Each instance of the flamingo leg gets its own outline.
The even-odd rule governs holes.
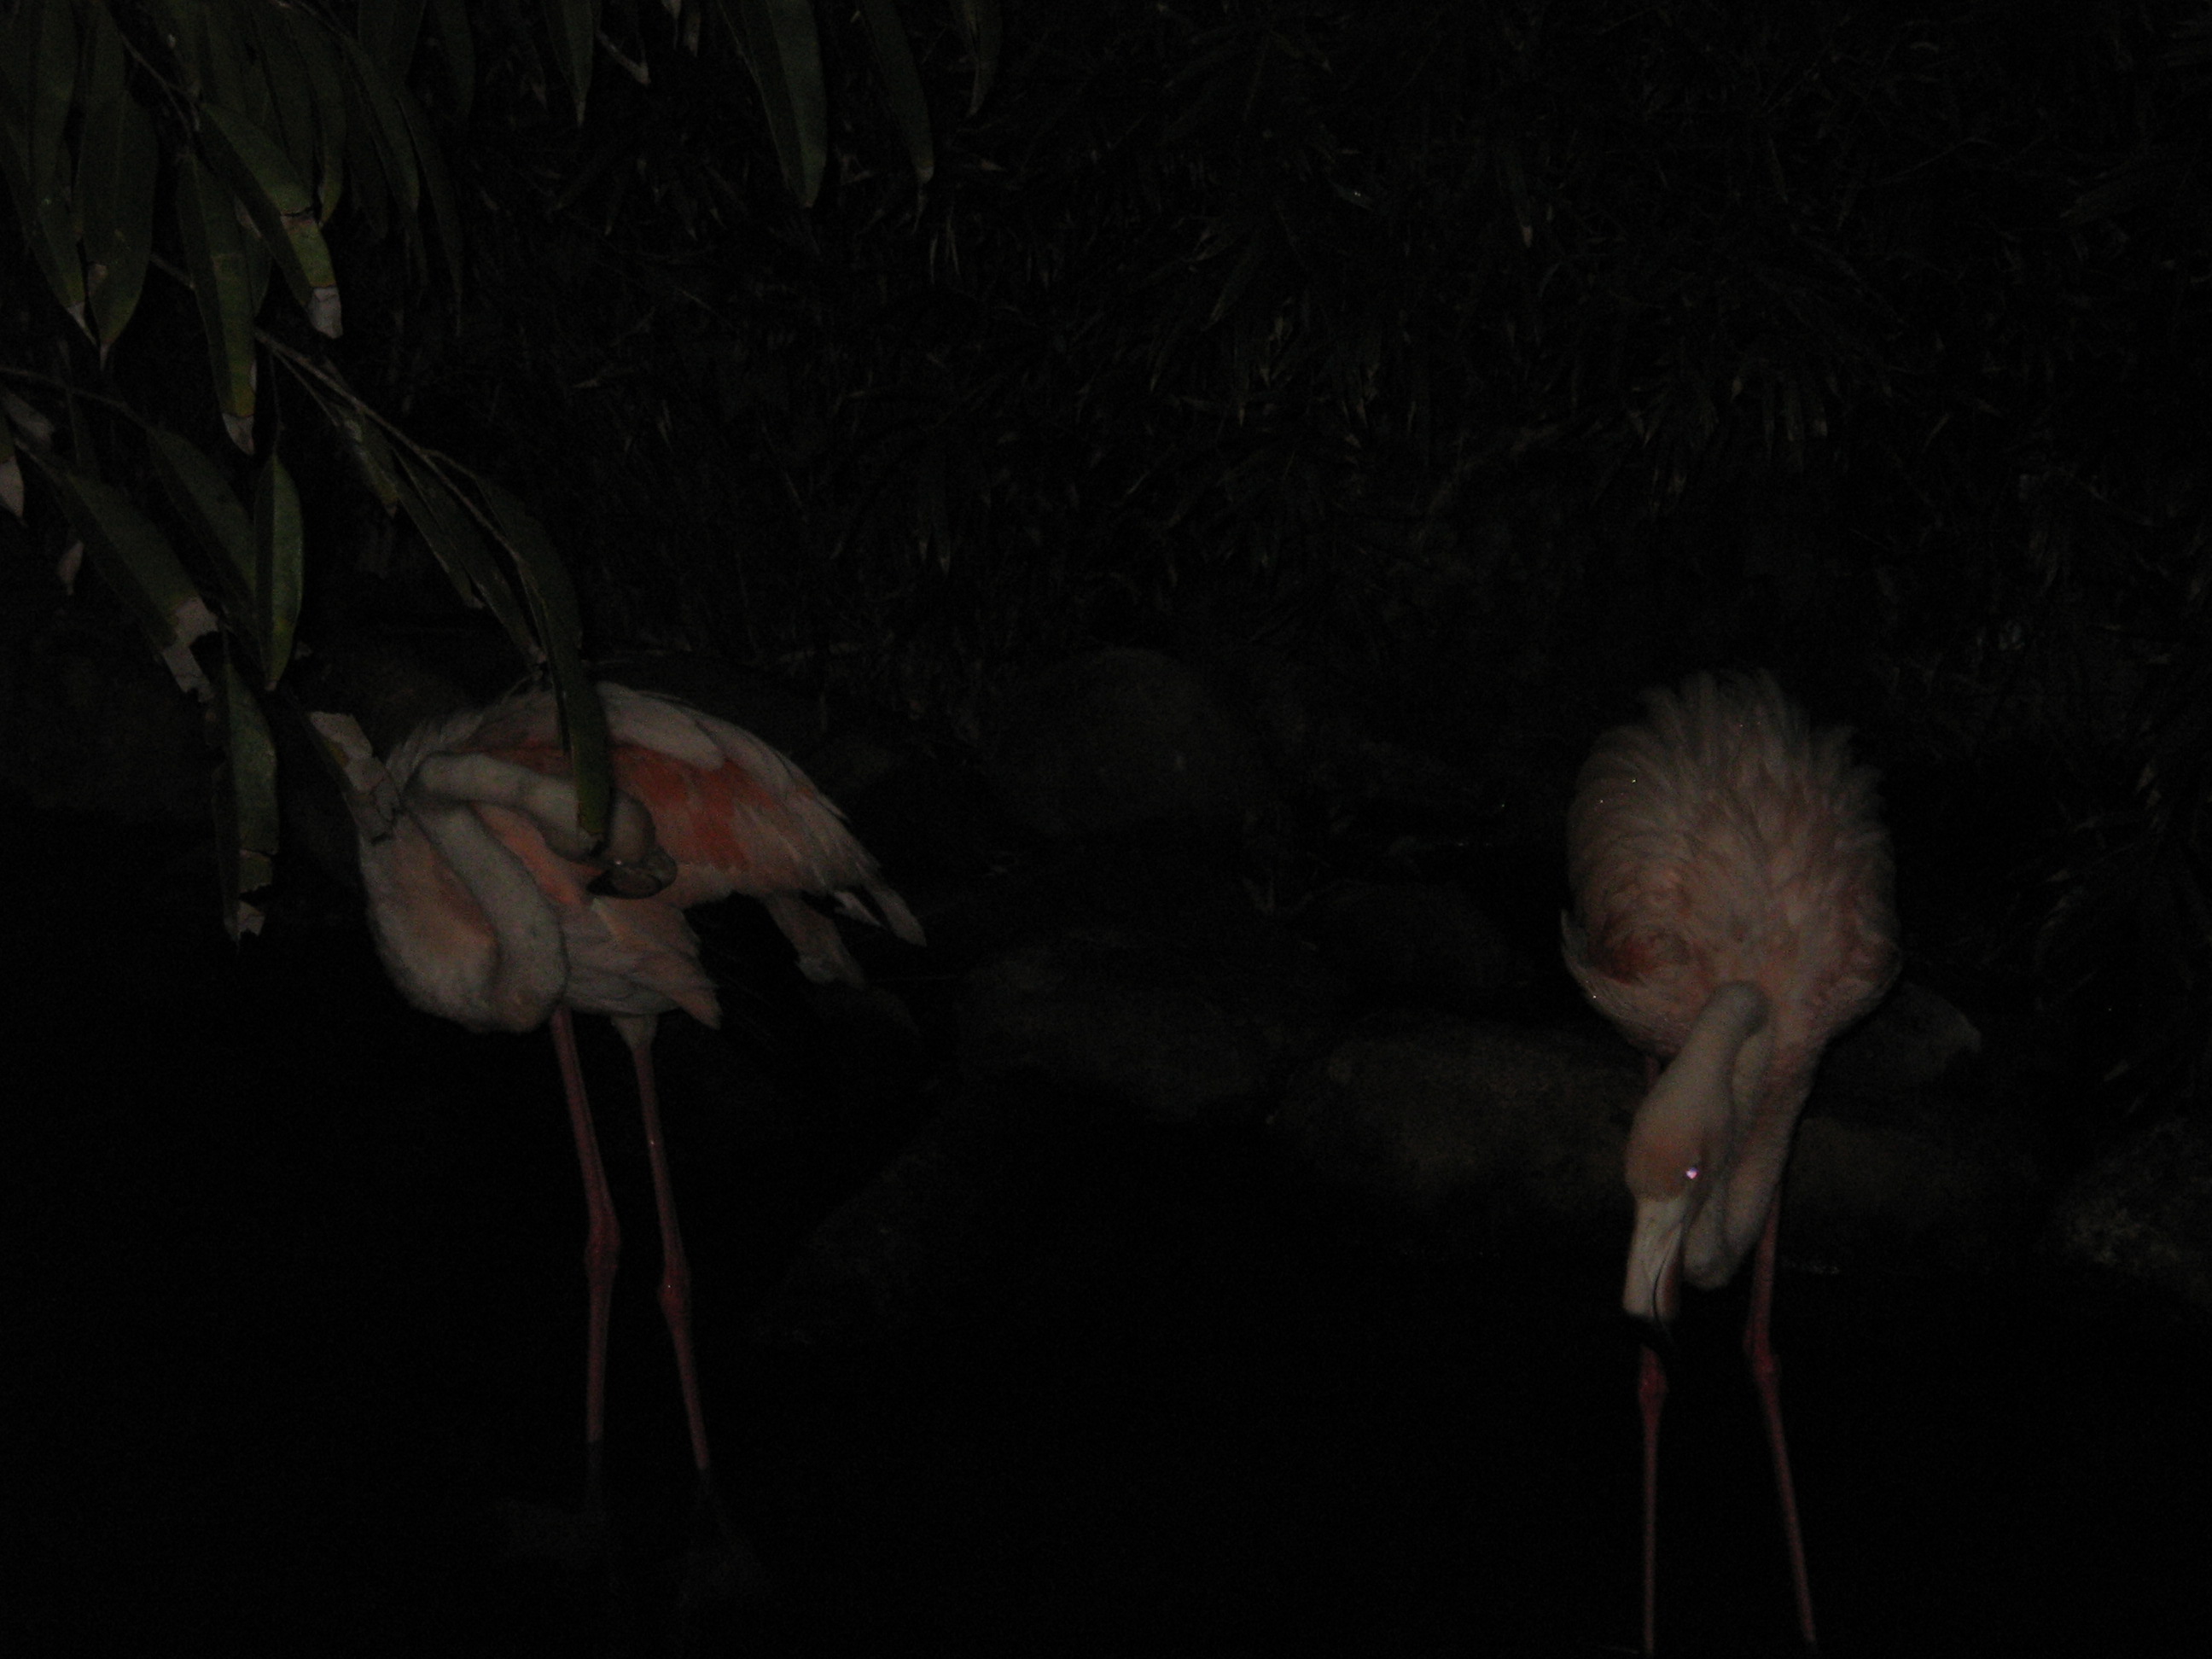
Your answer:
[[[709,1473],[710,1458],[690,1331],[690,1281],[667,1161],[651,1055],[654,1021],[650,1016],[619,1018],[617,1023],[632,1050],[659,1224],[664,1268],[658,1297],[674,1348],[695,1464],[703,1481]]]
[[[1638,1393],[1644,1428],[1643,1652],[1648,1657],[1656,1652],[1656,1589],[1659,1425],[1668,1388],[1665,1370],[1656,1349],[1648,1342],[1642,1346]]]
[[[605,1420],[605,1382],[611,1290],[621,1252],[620,1230],[598,1142],[577,1053],[571,1012],[564,1005],[555,1011],[550,1027],[562,1076],[569,1115],[583,1179],[587,1214],[585,1259],[588,1297],[586,1408],[587,1493],[593,1507],[600,1501]]]
[[[1775,1273],[1780,1203],[1778,1195],[1769,1212],[1757,1253],[1751,1308],[1744,1338],[1744,1348],[1760,1399],[1772,1458],[1801,1634],[1807,1650],[1815,1650],[1817,1642],[1808,1578],[1778,1392],[1778,1362],[1770,1341],[1771,1306]]]

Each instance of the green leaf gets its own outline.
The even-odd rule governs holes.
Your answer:
[[[736,29],[761,96],[787,188],[802,207],[811,206],[818,191],[827,155],[826,110],[818,39],[810,0],[720,0],[725,8],[736,7]]]
[[[14,59],[9,83],[27,148],[26,162],[31,178],[39,180],[61,177],[67,170],[64,130],[75,95],[79,46],[70,0],[23,0],[12,23],[12,39],[0,46]]]
[[[600,0],[546,0],[546,20],[553,58],[572,93],[577,124],[581,126],[595,56],[595,43],[599,17]]]
[[[927,184],[934,173],[933,143],[926,100],[903,24],[891,0],[862,0],[861,9],[878,70],[883,77],[889,109],[920,184]]]
[[[331,257],[316,219],[313,198],[280,144],[263,129],[239,112],[210,101],[200,106],[200,149],[243,203],[311,325],[327,337],[337,337],[342,330],[339,297]]]
[[[348,97],[338,46],[330,33],[319,23],[289,8],[277,13],[284,33],[303,62],[313,95],[318,163],[317,193],[321,214],[325,223],[337,210],[343,191],[345,155],[349,135]]]
[[[472,36],[463,0],[432,0],[434,18],[455,118],[465,124],[472,102],[476,76],[476,64]]]
[[[103,6],[88,8],[83,114],[76,190],[88,272],[87,293],[103,356],[128,325],[141,296],[150,253],[159,155],[152,122],[126,88],[126,46]]]
[[[16,452],[10,422],[0,415],[0,507],[5,507],[20,522],[25,518],[26,502],[21,464]]]
[[[214,0],[201,5],[204,18],[202,37],[206,77],[202,95],[206,99],[243,112],[257,122],[266,119],[266,81],[252,73],[244,28],[245,4],[237,0]]]
[[[196,0],[155,0],[152,7],[155,28],[173,55],[186,92],[196,100],[208,84],[206,35],[208,8]]]
[[[259,59],[260,77],[267,88],[268,115],[263,123],[282,145],[295,175],[312,183],[317,177],[317,130],[314,83],[299,44],[284,22],[284,12],[269,3],[251,3],[246,7]]]
[[[606,714],[582,663],[580,615],[569,576],[540,525],[515,496],[488,479],[476,481],[492,507],[518,571],[547,655],[566,744],[574,763],[580,829],[596,840],[605,836],[611,799],[611,777]]]
[[[413,58],[424,7],[424,0],[361,0],[356,32],[364,51],[386,70],[393,86],[404,83]]]
[[[216,622],[166,539],[117,489],[37,452],[27,452],[40,462],[74,530],[88,549],[103,578],[134,615],[179,683],[188,690],[203,690],[206,685],[190,652],[191,642],[216,629]]]
[[[254,497],[254,536],[257,561],[257,609],[255,629],[266,688],[273,690],[289,661],[301,607],[303,585],[304,540],[300,498],[295,485],[276,454],[272,452],[257,479]]]
[[[353,40],[341,38],[348,73],[349,121],[365,133],[394,204],[410,222],[418,214],[419,184],[405,119],[393,96],[392,87],[380,70]]]
[[[953,0],[953,10],[957,26],[970,51],[974,66],[974,79],[969,114],[978,112],[995,78],[1002,46],[1002,21],[997,0]]]
[[[257,374],[249,271],[230,192],[189,152],[179,157],[176,196],[179,223],[185,258],[206,334],[217,404],[232,441],[245,453],[252,453]]]
[[[233,939],[260,929],[261,914],[240,896],[269,886],[279,844],[275,748],[266,719],[246,678],[226,656],[217,672],[216,712],[224,753],[214,776],[214,806],[217,831],[217,856],[226,927]]]
[[[225,586],[229,609],[239,617],[251,616],[257,611],[258,562],[253,527],[216,462],[188,440],[162,427],[148,429],[149,446],[157,474],[173,507],[206,552]]]
[[[75,86],[75,37],[64,0],[27,0],[0,30],[0,172],[4,172],[33,257],[57,301],[82,329],[86,327],[84,275],[77,249],[78,230],[68,197],[67,158],[62,128]]]
[[[427,116],[411,95],[400,88],[395,100],[407,123],[410,144],[429,201],[456,307],[460,303],[462,268],[461,222],[441,151],[438,148]]]
[[[465,507],[434,472],[411,459],[405,462],[404,501],[409,516],[443,568],[465,605],[489,608],[525,661],[536,664],[545,658],[528,615]]]

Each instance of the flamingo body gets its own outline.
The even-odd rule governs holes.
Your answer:
[[[1898,971],[1889,854],[1871,772],[1853,763],[1843,730],[1814,731],[1771,678],[1701,676],[1647,694],[1648,720],[1603,736],[1582,771],[1568,825],[1573,911],[1562,918],[1565,961],[1593,1004],[1646,1054],[1650,1088],[1631,1125],[1625,1172],[1637,1209],[1622,1297],[1626,1311],[1657,1327],[1674,1315],[1680,1277],[1704,1289],[1726,1284],[1755,1248],[1758,1263],[1744,1344],[1766,1425],[1802,1642],[1816,1646],[1814,1619],[1770,1337],[1780,1184],[1794,1130],[1825,1045],[1880,1001]],[[1644,1435],[1644,1652],[1655,1650],[1658,1431],[1667,1382],[1656,1346],[1645,1344],[1638,1387]]]
[[[708,1443],[689,1332],[690,1283],[662,1137],[649,1050],[657,1016],[681,1008],[710,1026],[720,1024],[719,1002],[684,910],[738,893],[761,899],[814,981],[862,981],[833,921],[805,902],[813,894],[919,945],[921,927],[831,804],[790,760],[751,734],[670,698],[604,684],[615,793],[605,838],[595,844],[579,830],[576,792],[551,693],[532,690],[424,725],[398,745],[385,767],[400,808],[378,834],[365,829],[360,852],[373,935],[395,985],[411,1005],[479,1032],[519,1032],[551,1024],[586,1194],[589,1310],[586,1397],[587,1468],[597,1505],[609,1302],[621,1241],[572,1034],[574,1012],[613,1017],[634,1057],[663,1243],[662,1309],[672,1336],[702,1492],[711,1496]]]
[[[1755,1243],[1776,1196],[1796,1121],[1827,1041],[1878,1003],[1897,972],[1889,853],[1871,771],[1851,763],[1844,731],[1814,732],[1769,677],[1727,680],[1699,674],[1680,689],[1648,693],[1649,720],[1607,733],[1583,769],[1569,821],[1570,872],[1577,908],[1562,920],[1566,963],[1595,1006],[1647,1054],[1674,1061],[1639,1109],[1630,1140],[1626,1176],[1638,1206],[1638,1243],[1624,1298],[1630,1313],[1663,1319],[1674,1311],[1673,1252],[1692,1285],[1711,1289],[1730,1279]]]
[[[667,698],[604,684],[618,806],[611,840],[629,830],[673,859],[673,878],[650,896],[625,897],[593,890],[605,866],[590,860],[574,828],[574,795],[550,692],[531,691],[424,725],[395,749],[386,769],[406,807],[381,840],[364,842],[361,855],[374,936],[393,981],[413,1006],[480,1031],[525,1031],[545,1024],[556,1007],[631,1018],[683,1009],[712,1026],[720,1023],[718,1002],[683,910],[737,893],[761,899],[798,952],[801,970],[817,981],[862,980],[832,921],[805,904],[802,894],[830,896],[850,914],[865,915],[851,893],[866,891],[899,937],[919,942],[920,927],[831,805],[789,759],[746,731]],[[647,823],[624,823],[641,807]]]

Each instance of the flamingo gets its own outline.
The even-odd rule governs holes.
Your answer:
[[[1623,1305],[1646,1327],[1638,1389],[1644,1427],[1644,1653],[1655,1650],[1657,1435],[1667,1379],[1654,1340],[1676,1312],[1680,1279],[1705,1289],[1726,1284],[1756,1246],[1757,1258],[1744,1347],[1760,1401],[1775,1472],[1801,1638],[1809,1650],[1817,1638],[1769,1334],[1781,1182],[1794,1128],[1826,1044],[1881,1000],[1898,971],[1889,853],[1872,771],[1852,763],[1844,729],[1815,731],[1771,678],[1699,676],[1646,694],[1649,720],[1604,735],[1582,770],[1569,820],[1570,876],[1576,908],[1562,918],[1565,962],[1592,1003],[1646,1054],[1648,1091],[1633,1117],[1625,1164],[1635,1210]]]
[[[659,1299],[674,1351],[701,1494],[712,1501],[711,1459],[690,1332],[690,1277],[666,1159],[650,1052],[658,1016],[679,1008],[714,1027],[720,1011],[684,910],[737,892],[761,899],[813,981],[863,982],[833,921],[805,902],[815,894],[917,945],[922,930],[833,805],[787,757],[749,732],[668,697],[603,684],[616,792],[605,841],[595,846],[578,828],[577,796],[550,690],[531,690],[422,725],[396,746],[385,767],[397,811],[363,828],[359,851],[375,945],[405,1000],[477,1032],[522,1032],[550,1024],[584,1183],[587,1212],[586,1486],[594,1511],[599,1502],[608,1316],[621,1239],[576,1053],[573,1012],[610,1015],[632,1053],[664,1251]]]

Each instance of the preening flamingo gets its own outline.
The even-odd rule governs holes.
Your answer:
[[[1812,1648],[1815,1629],[1769,1335],[1781,1180],[1796,1123],[1826,1042],[1879,1002],[1897,973],[1889,850],[1871,771],[1852,763],[1844,730],[1814,731],[1770,678],[1700,676],[1647,694],[1648,720],[1607,732],[1583,768],[1569,820],[1570,873],[1576,909],[1563,919],[1565,961],[1594,1005],[1647,1054],[1648,1093],[1635,1114],[1625,1161],[1636,1212],[1623,1298],[1627,1312],[1657,1328],[1674,1315],[1680,1277],[1703,1289],[1724,1285],[1756,1246],[1757,1263],[1744,1347],[1760,1395],[1775,1468],[1802,1638]],[[1645,1343],[1638,1385],[1644,1428],[1644,1652],[1654,1644],[1657,1432],[1666,1379],[1656,1346]]]
[[[712,1027],[720,1023],[718,1001],[684,910],[735,893],[762,899],[812,981],[862,982],[832,920],[809,906],[805,895],[824,895],[848,914],[872,921],[856,890],[897,936],[919,945],[921,929],[831,804],[788,758],[747,732],[667,697],[603,684],[617,793],[605,844],[595,848],[577,828],[577,797],[550,690],[532,690],[422,726],[397,746],[386,765],[399,809],[379,834],[363,833],[360,852],[373,935],[392,980],[411,1005],[480,1032],[521,1032],[550,1023],[586,1194],[588,1319],[586,1382],[586,1463],[596,1502],[603,1437],[608,1310],[621,1240],[576,1054],[571,1011],[611,1016],[633,1055],[662,1237],[661,1308],[673,1342],[695,1463],[706,1492],[711,1461],[690,1334],[689,1277],[663,1140],[650,1050],[658,1015],[680,1008]]]

